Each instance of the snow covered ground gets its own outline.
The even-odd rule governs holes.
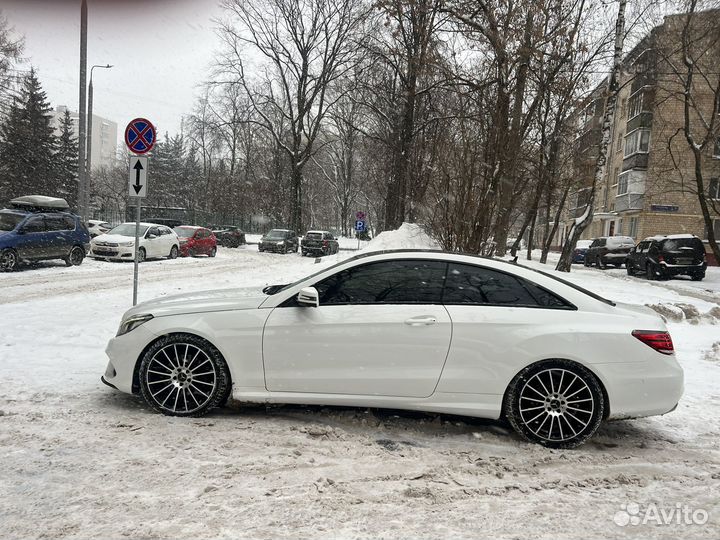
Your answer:
[[[149,411],[140,398],[115,392],[98,381],[107,363],[103,350],[132,298],[132,264],[86,261],[78,268],[50,262],[0,278],[0,538],[176,537],[180,538],[405,537],[503,538],[651,537],[718,538],[720,525],[720,270],[713,268],[704,282],[653,282],[625,276],[624,270],[600,271],[578,267],[564,277],[615,300],[652,305],[667,316],[679,359],[686,372],[686,394],[676,411],[663,417],[607,423],[586,445],[572,451],[554,451],[523,442],[504,425],[470,418],[348,408],[233,406],[200,419],[168,418]],[[262,285],[288,281],[355,253],[344,251],[319,263],[296,255],[261,254],[252,246],[219,250],[218,257],[145,262],[141,267],[140,300],[195,289]],[[705,525],[620,525],[635,516],[637,502],[641,518],[651,506],[669,511],[679,505],[710,513]],[[398,232],[380,235],[364,249],[431,246],[417,228],[405,226]]]

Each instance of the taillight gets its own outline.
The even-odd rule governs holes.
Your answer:
[[[670,334],[666,331],[662,332],[642,330],[634,330],[632,335],[655,350],[663,354],[674,354],[674,346]]]
[[[323,240],[323,246],[326,247],[328,246],[328,242],[327,240]]]
[[[661,253],[659,256],[658,254],[658,261],[660,262],[664,262],[664,257]]]

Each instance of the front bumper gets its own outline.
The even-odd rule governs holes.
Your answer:
[[[125,246],[112,247],[98,246],[91,246],[88,256],[92,258],[98,258],[112,260],[134,260],[134,246],[127,247]]]
[[[134,376],[136,365],[146,346],[155,339],[156,335],[146,329],[142,324],[130,332],[121,336],[112,338],[109,342],[105,351],[109,359],[105,372],[101,379],[103,383],[123,392],[130,393],[136,393],[138,389],[133,387]]]
[[[293,251],[293,245],[283,244],[279,245],[272,243],[259,243],[259,250],[270,252],[275,252],[277,253],[285,251]]]

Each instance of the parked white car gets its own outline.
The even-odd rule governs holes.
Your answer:
[[[142,395],[151,407],[170,416],[199,416],[226,402],[230,395],[242,402],[316,404],[397,408],[476,416],[494,419],[505,417],[524,438],[551,447],[573,447],[590,437],[605,418],[623,418],[664,414],[674,409],[683,391],[683,373],[674,356],[672,341],[660,316],[646,308],[617,304],[552,276],[503,261],[432,251],[400,251],[359,255],[291,284],[266,287],[262,296],[257,289],[222,290],[170,296],[140,304],[124,314],[116,337],[109,342],[106,351],[110,360],[102,381],[120,391]]]
[[[89,233],[91,237],[95,237],[108,232],[112,229],[112,225],[110,223],[100,220],[96,220],[90,219],[87,223],[87,228]]]
[[[117,226],[105,234],[97,236],[91,240],[91,248],[89,256],[95,258],[111,260],[134,260],[135,231],[136,223],[129,222]],[[139,261],[141,262],[147,259],[165,257],[173,259],[178,257],[179,249],[179,240],[176,233],[167,226],[150,223],[140,223]]]

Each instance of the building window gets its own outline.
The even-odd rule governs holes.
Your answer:
[[[624,133],[620,130],[618,137],[616,147],[616,153],[621,152],[623,148],[623,146],[622,142]]]
[[[638,217],[631,217],[630,219],[629,217],[627,236],[634,238],[637,236],[638,221]]]
[[[650,129],[637,129],[628,134],[625,139],[624,157],[628,157],[636,153],[647,153],[649,149]]]
[[[627,105],[628,99],[624,97],[621,101],[621,105],[620,116],[622,120],[626,117],[627,109]]]
[[[718,158],[720,158],[720,138],[719,136],[716,140],[714,147],[713,153],[713,157]]]
[[[628,182],[631,171],[627,171],[618,176],[617,191],[617,195],[623,195],[628,193]]]
[[[720,178],[711,178],[709,182],[708,193],[708,197],[711,199],[720,200]]]
[[[628,116],[628,120],[629,120],[639,115],[643,110],[643,93],[644,92],[640,91],[630,97],[629,102]]]

